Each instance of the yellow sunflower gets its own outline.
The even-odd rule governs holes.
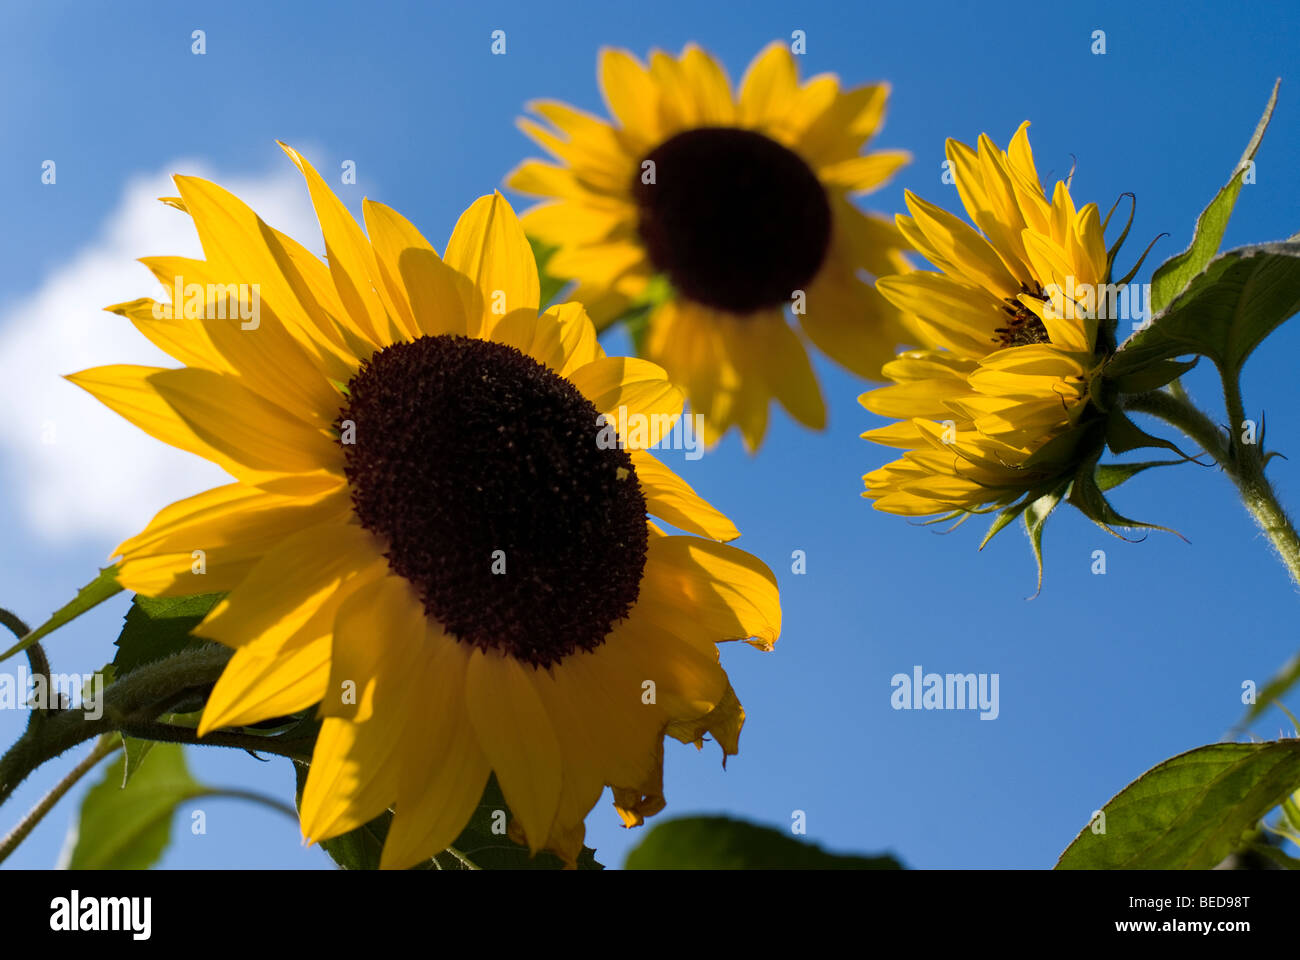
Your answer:
[[[1050,202],[1041,187],[1028,138],[1028,121],[1020,126],[1005,152],[982,134],[976,149],[949,139],[946,151],[961,200],[978,230],[908,191],[906,200],[911,216],[899,215],[896,222],[913,247],[942,272],[920,271],[880,278],[876,287],[889,302],[915,315],[928,348],[903,352],[883,370],[895,384],[864,393],[859,402],[870,411],[899,422],[861,434],[870,441],[908,450],[901,458],[865,475],[866,493],[879,511],[915,516],[973,511],[1008,504],[1025,494],[1038,494],[1068,466],[1085,432],[1077,429],[1089,408],[1089,385],[1105,351],[1098,344],[1099,296],[1110,275],[1098,206],[1091,203],[1076,209],[1066,182],[1056,182]]]
[[[902,238],[891,222],[858,210],[850,198],[880,188],[910,157],[905,151],[862,152],[883,121],[889,88],[885,83],[842,90],[836,77],[825,73],[800,83],[793,55],[775,42],[754,58],[735,95],[720,63],[692,44],[678,57],[654,50],[645,66],[624,50],[605,49],[600,57],[600,80],[612,123],[555,101],[539,101],[528,105],[546,124],[522,118],[519,125],[560,162],[526,161],[506,178],[509,188],[547,199],[521,217],[528,234],[556,250],[545,264],[548,274],[577,283],[572,296],[584,303],[599,328],[638,305],[648,310],[642,352],[684,387],[693,411],[702,415],[709,443],[736,425],[751,452],[761,444],[773,398],[801,423],[817,430],[825,426],[825,406],[802,339],[785,320],[788,305],[811,343],[855,374],[875,379],[900,344],[917,342],[908,319],[874,292],[870,278],[907,270]]]
[[[744,714],[719,663],[716,641],[739,638],[768,650],[780,631],[775,578],[755,557],[721,543],[739,535],[733,525],[648,452],[608,439],[604,412],[677,416],[683,399],[660,368],[643,360],[606,357],[580,304],[539,312],[539,282],[533,254],[516,217],[500,193],[479,199],[462,215],[441,258],[413,225],[385,205],[365,201],[365,234],[307,161],[286,146],[307,184],[324,234],[325,261],[269,226],[232,194],[200,178],[176,177],[180,196],[166,201],[192,216],[207,259],[153,258],[144,261],[166,288],[183,291],[184,305],[142,299],[112,307],[185,367],[108,366],[69,378],[154,437],[220,464],[236,481],[170,506],[118,549],[122,585],[150,597],[229,591],[194,632],[236,649],[204,709],[199,734],[318,707],[323,722],[301,803],[302,831],[309,840],[329,839],[394,809],[382,866],[407,867],[444,849],[465,825],[493,772],[513,813],[511,836],[574,862],[582,846],[584,819],[607,784],[629,826],[661,809],[664,734],[700,744],[708,733],[733,754]],[[669,536],[646,518],[649,513],[686,533]]]

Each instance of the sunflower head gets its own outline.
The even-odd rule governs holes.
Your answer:
[[[527,160],[506,178],[509,187],[544,199],[522,216],[529,234],[550,249],[547,273],[576,285],[573,295],[587,305],[598,327],[630,313],[638,317],[640,350],[682,384],[711,441],[736,426],[751,451],[762,442],[772,399],[807,427],[824,427],[825,408],[804,339],[861,376],[876,378],[899,344],[918,341],[908,317],[874,293],[869,278],[907,269],[903,238],[889,221],[859,211],[851,199],[880,187],[910,158],[904,151],[866,151],[883,122],[889,88],[881,84],[845,89],[828,73],[801,82],[790,49],[775,42],[756,57],[735,92],[720,63],[692,44],[678,56],[654,50],[645,64],[624,50],[603,50],[598,73],[611,118],[604,120],[555,101],[537,101],[520,127],[553,155],[554,161]],[[804,336],[786,321],[788,307]]]
[[[863,433],[865,439],[907,451],[899,459],[865,475],[865,494],[879,511],[962,521],[972,514],[999,511],[988,537],[1023,515],[1037,554],[1042,523],[1059,502],[1066,499],[1102,526],[1147,526],[1117,515],[1102,493],[1110,478],[1096,467],[1107,443],[1117,454],[1141,446],[1168,444],[1145,435],[1115,407],[1115,385],[1099,375],[1115,346],[1116,295],[1134,273],[1113,285],[1109,274],[1119,243],[1108,251],[1103,236],[1105,225],[1095,203],[1075,207],[1068,181],[1057,181],[1049,198],[1039,182],[1025,122],[1004,151],[982,134],[975,149],[950,139],[945,150],[960,198],[974,226],[907,191],[908,215],[898,215],[896,223],[913,248],[939,269],[881,277],[876,288],[891,303],[914,316],[926,348],[902,352],[883,369],[893,384],[862,394],[865,409],[897,422]]]
[[[533,254],[515,214],[500,194],[480,198],[461,216],[442,255],[396,211],[366,200],[365,232],[306,160],[286,147],[307,183],[322,227],[325,260],[267,224],[237,198],[209,181],[178,176],[179,196],[166,201],[192,216],[206,258],[153,257],[145,262],[170,295],[110,307],[183,365],[177,369],[122,365],[84,371],[69,378],[150,434],[225,467],[234,482],[172,505],[117,549],[120,583],[144,596],[224,595],[194,632],[235,649],[204,710],[198,734],[294,715],[323,718],[300,805],[304,837],[325,841],[393,810],[382,864],[401,868],[431,857],[456,839],[494,773],[513,815],[510,836],[574,863],[582,847],[584,819],[607,785],[629,826],[662,809],[663,738],[701,744],[708,733],[733,754],[744,715],[719,661],[716,643],[731,638],[769,649],[780,631],[775,579],[762,563],[730,545],[737,528],[622,429],[640,416],[662,422],[681,414],[682,394],[652,362],[606,355],[582,306],[571,302],[539,312],[539,280]],[[649,514],[682,532],[666,533]]]

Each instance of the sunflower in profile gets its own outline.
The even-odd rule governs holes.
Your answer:
[[[329,839],[393,809],[382,866],[408,867],[446,848],[463,829],[493,772],[512,811],[511,836],[574,863],[582,845],[585,818],[607,784],[629,826],[662,809],[663,736],[700,744],[708,733],[733,754],[744,714],[719,663],[716,642],[738,638],[767,649],[778,638],[780,614],[774,577],[756,558],[722,543],[737,536],[734,526],[649,453],[609,438],[605,412],[680,415],[682,397],[658,367],[644,360],[606,357],[581,306],[569,303],[539,313],[539,282],[533,254],[512,209],[499,194],[478,199],[460,218],[442,257],[407,220],[383,205],[365,201],[365,234],[307,161],[285,147],[306,179],[324,235],[325,261],[271,227],[229,192],[201,179],[176,177],[180,196],[167,201],[193,217],[206,259],[159,257],[143,261],[166,288],[185,291],[185,304],[138,300],[111,308],[184,365],[181,369],[112,365],[69,378],[153,436],[222,465],[236,481],[170,506],[118,549],[121,584],[149,597],[228,592],[194,631],[236,650],[204,709],[199,733],[291,714],[318,705],[323,721],[301,802],[302,833],[310,840]],[[650,513],[685,533],[671,536],[647,518]]]
[[[599,328],[637,307],[647,311],[641,351],[684,387],[694,413],[702,415],[709,443],[736,426],[751,452],[762,443],[773,398],[799,423],[818,430],[825,426],[826,408],[802,338],[784,319],[789,306],[810,343],[854,373],[876,380],[900,344],[917,342],[909,320],[873,291],[870,278],[908,269],[901,236],[889,221],[859,211],[851,198],[882,186],[910,157],[903,151],[862,152],[882,124],[889,90],[885,83],[842,90],[834,75],[820,75],[800,83],[791,51],[775,42],[754,58],[736,94],[718,61],[691,44],[677,57],[654,50],[645,66],[624,50],[602,50],[598,71],[611,123],[553,100],[528,105],[544,122],[523,118],[519,125],[559,161],[527,160],[506,178],[509,188],[545,199],[521,217],[528,234],[555,250],[545,265],[549,275],[576,282],[572,297],[584,303]]]
[[[1090,441],[1088,428],[1096,410],[1089,387],[1108,349],[1099,340],[1099,289],[1108,282],[1110,265],[1097,205],[1075,206],[1066,182],[1056,182],[1050,201],[1041,187],[1028,138],[1028,122],[1021,125],[1005,152],[982,134],[976,149],[948,139],[946,151],[961,200],[976,228],[907,191],[908,216],[898,215],[897,224],[913,247],[939,269],[879,278],[876,289],[891,303],[915,316],[928,348],[903,352],[883,369],[894,384],[865,393],[859,400],[868,411],[899,421],[861,434],[867,440],[908,451],[901,458],[865,475],[866,494],[878,510],[910,516],[957,515],[1005,506],[1027,496],[1031,502],[1059,485]]]

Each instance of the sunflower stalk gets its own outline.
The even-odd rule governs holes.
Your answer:
[[[49,660],[39,642],[27,646],[25,650],[33,677],[45,677],[48,685],[50,674]],[[31,633],[30,627],[17,615],[6,609],[0,607],[0,624],[10,630],[20,641]],[[46,710],[35,706],[30,713],[29,727],[39,725],[46,715]]]
[[[46,721],[39,726],[31,726],[0,760],[0,804],[4,803],[29,774],[49,760],[86,741],[105,734],[118,733],[139,739],[201,745],[221,746],[308,760],[314,737],[267,737],[220,730],[199,738],[195,729],[159,722],[157,718],[179,691],[215,683],[232,654],[225,648],[213,646],[183,652],[143,666],[109,686],[102,695],[98,717],[90,717],[85,710],[61,710],[48,713]]]
[[[1225,372],[1222,378],[1229,426],[1227,432],[1190,401],[1181,386],[1124,397],[1123,405],[1126,409],[1151,415],[1177,428],[1201,446],[1222,468],[1236,486],[1244,505],[1274,548],[1295,586],[1300,587],[1300,536],[1264,472],[1266,458],[1261,450],[1262,444],[1236,443],[1232,430],[1244,421],[1244,407],[1239,384],[1236,377]]]

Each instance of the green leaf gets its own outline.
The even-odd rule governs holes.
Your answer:
[[[122,739],[125,761],[121,786],[125,788],[133,776],[139,769],[145,758],[158,743],[154,741],[137,739],[122,734]]]
[[[1192,241],[1186,250],[1167,261],[1156,270],[1152,278],[1150,299],[1152,311],[1157,314],[1173,301],[1204,268],[1218,251],[1243,182],[1243,178],[1258,149],[1269,123],[1277,98],[1280,78],[1275,85],[1261,118],[1230,179],[1198,217]]]
[[[1068,483],[1046,493],[1026,505],[1023,515],[1024,525],[1030,540],[1037,568],[1037,585],[1035,596],[1041,591],[1043,575],[1042,535],[1047,519],[1056,508],[1069,489]]]
[[[1165,460],[1128,463],[1099,464],[1096,468],[1095,478],[1098,488],[1102,491],[1106,491],[1118,486],[1138,474],[1150,468],[1169,465],[1175,465],[1190,462],[1186,460]]]
[[[1115,388],[1119,393],[1128,394],[1144,393],[1161,388],[1182,376],[1196,366],[1200,358],[1195,357],[1187,361],[1163,360],[1152,363],[1114,381]],[[1109,377],[1108,368],[1102,375]]]
[[[552,276],[547,271],[546,266],[560,247],[547,244],[536,238],[529,235],[528,240],[533,251],[538,270],[540,289],[540,302],[543,308],[551,304],[561,292],[570,284],[569,280]]]
[[[1159,361],[1175,356],[1197,353],[1211,358],[1225,375],[1236,376],[1252,350],[1279,325],[1300,310],[1300,242],[1286,241],[1237,248],[1213,259],[1164,312],[1126,342],[1107,365],[1107,377],[1125,377]]]
[[[1300,870],[1300,860],[1292,857],[1276,847],[1265,843],[1260,843],[1251,847],[1250,849],[1266,857],[1283,869],[1292,870]]]
[[[71,869],[147,869],[159,860],[170,841],[172,818],[178,806],[209,791],[189,774],[180,744],[160,743],[153,747],[124,787],[125,754],[114,755],[106,767],[104,777],[86,793],[72,829],[75,839],[66,866]]]
[[[115,677],[119,679],[142,665],[160,660],[183,650],[207,645],[211,642],[191,635],[191,631],[225,594],[210,593],[176,598],[149,598],[136,595],[125,617],[122,629],[116,641],[117,652],[113,662]]]
[[[1257,692],[1255,702],[1249,706],[1246,713],[1237,725],[1236,729],[1240,730],[1244,728],[1283,696],[1300,681],[1300,652],[1285,663],[1279,672],[1272,677],[1264,687]]]
[[[117,565],[101,570],[96,578],[79,590],[75,598],[57,611],[44,623],[0,655],[0,662],[21,652],[55,630],[120,592],[122,588],[117,581]]]
[[[1300,739],[1260,743],[1221,743],[1200,747],[1167,760],[1142,775],[1103,807],[1105,833],[1094,833],[1091,822],[1061,855],[1057,869],[1211,869],[1244,843],[1262,817],[1279,804],[1300,784]]]
[[[661,823],[651,829],[639,845],[628,854],[624,868],[631,869],[902,869],[902,865],[891,855],[866,856],[833,854],[812,843],[798,840],[780,830],[726,817],[714,816],[684,818]]]
[[[453,844],[456,850],[477,867],[483,869],[563,869],[564,863],[557,857],[545,851],[531,858],[528,848],[514,842],[503,831],[510,821],[510,814],[494,776],[490,776],[483,795],[469,822]],[[382,850],[393,816],[390,810],[385,812],[373,820],[343,835],[320,843],[321,847],[343,870],[374,870],[379,868]],[[468,865],[449,852],[444,852],[412,869],[471,869]],[[579,869],[604,869],[597,861],[591,848],[585,847],[576,862]],[[294,763],[299,805],[308,770],[305,765]]]

